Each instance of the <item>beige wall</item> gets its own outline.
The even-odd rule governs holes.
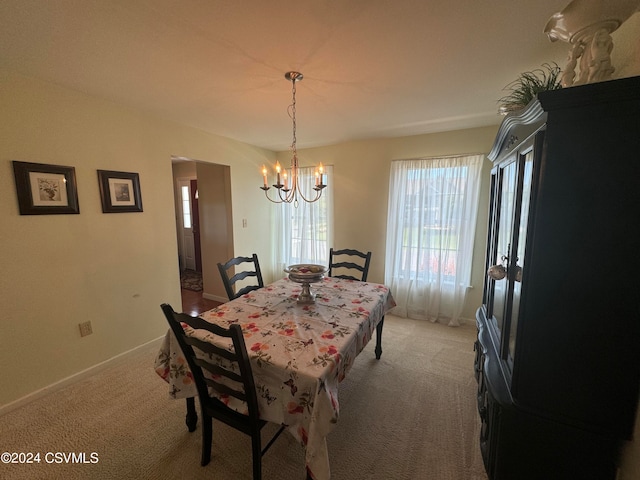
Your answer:
[[[621,461],[621,470],[617,480],[640,480],[640,415],[637,414],[635,427],[633,437],[633,441],[627,442],[623,450]]]
[[[233,236],[232,206],[230,182],[230,168],[226,166],[197,163],[199,194],[200,232],[202,251],[203,287],[203,295],[207,298],[226,302],[228,298],[217,267],[217,263],[224,263],[235,255],[233,245]],[[238,255],[249,255],[244,252],[239,252]]]
[[[259,167],[275,156],[271,152],[145,115],[99,99],[0,69],[0,223],[0,256],[3,317],[0,328],[0,364],[3,370],[0,407],[162,335],[167,329],[158,305],[166,301],[180,309],[180,297],[171,156],[187,157],[230,166],[231,185],[236,194],[234,212],[242,217],[230,219],[235,229],[233,248],[245,251],[269,224],[269,210],[261,198]],[[74,166],[77,178],[80,215],[19,216],[11,160]],[[96,169],[139,172],[144,213],[102,214]],[[80,338],[78,324],[89,319],[93,325],[93,335]],[[248,218],[248,228],[239,228],[242,218]],[[258,253],[266,255],[271,251],[268,245]]]
[[[613,74],[613,78],[620,78],[640,75],[640,13],[636,13],[620,26],[619,29],[612,33],[614,45],[611,55],[611,60],[615,70]]]

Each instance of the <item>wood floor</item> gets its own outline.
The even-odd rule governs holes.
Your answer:
[[[182,310],[183,312],[193,316],[197,316],[203,312],[211,309],[221,304],[221,302],[207,299],[202,297],[202,292],[197,292],[185,289],[181,289],[182,297]]]

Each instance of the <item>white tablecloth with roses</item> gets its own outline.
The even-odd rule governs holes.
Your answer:
[[[315,480],[330,479],[330,471],[326,437],[335,426],[339,415],[338,386],[350,369],[356,357],[372,338],[378,324],[395,304],[389,289],[383,285],[328,277],[310,287],[317,296],[315,304],[303,305],[297,303],[297,297],[303,287],[285,278],[199,315],[204,319],[227,328],[231,323],[238,323],[242,327],[256,383],[261,419],[287,425],[289,430],[305,447],[305,458],[308,475]],[[174,398],[197,397],[197,392],[185,359],[173,335],[168,332],[155,362],[155,370],[170,386],[170,395]],[[188,329],[187,334],[199,336],[205,331]]]

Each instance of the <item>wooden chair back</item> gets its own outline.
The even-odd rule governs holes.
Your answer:
[[[335,250],[331,247],[330,252],[328,276],[333,277],[342,278],[366,282],[368,274],[371,257],[371,252],[364,253],[353,249],[347,249]],[[348,273],[341,273],[346,269]],[[335,272],[336,268],[340,273]],[[339,259],[334,257],[340,257]]]
[[[230,301],[252,291],[264,287],[262,276],[257,255],[254,254],[250,257],[235,257],[223,264],[217,263],[226,292]],[[249,284],[245,284],[240,288],[235,287],[236,282],[254,277],[255,283]],[[230,276],[230,271],[233,267],[234,274]]]

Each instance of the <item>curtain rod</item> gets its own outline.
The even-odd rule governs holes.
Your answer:
[[[458,158],[463,157],[480,155],[485,157],[488,155],[485,153],[479,153],[477,152],[475,153],[458,154],[452,155],[431,156],[427,157],[417,157],[401,159],[393,159],[392,162],[410,161],[421,160],[441,159]]]

